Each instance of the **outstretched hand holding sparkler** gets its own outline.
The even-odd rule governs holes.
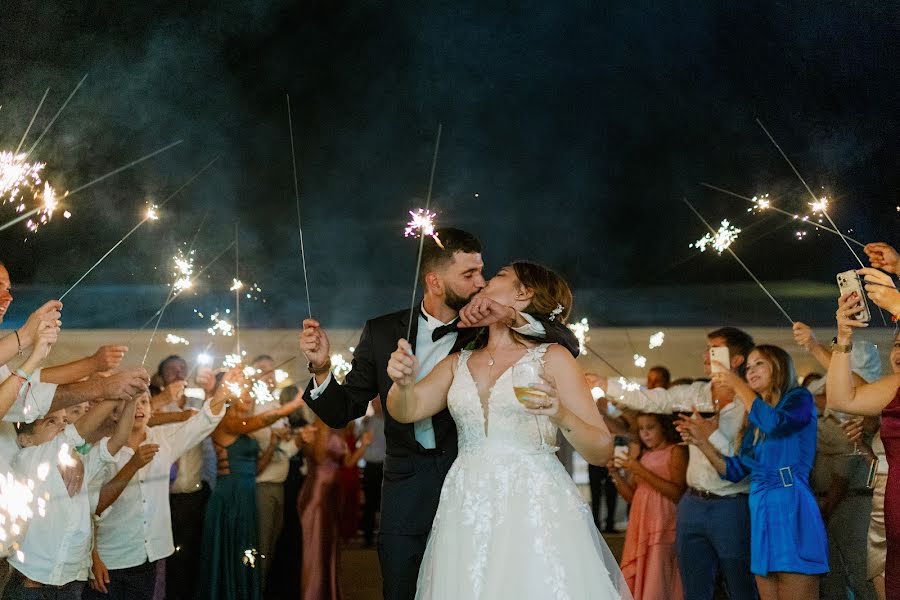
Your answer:
[[[299,338],[299,345],[309,364],[309,371],[314,374],[318,386],[324,382],[327,377],[331,367],[330,358],[330,343],[326,333],[317,320],[306,318],[303,322],[303,329]]]
[[[877,269],[868,267],[857,270],[860,275],[864,275],[864,279],[865,283],[864,288],[869,299],[878,306],[891,314],[895,323],[900,317],[900,293],[897,289],[891,276]]]
[[[900,253],[887,243],[880,242],[865,244],[864,251],[868,257],[872,267],[896,275],[900,276]]]

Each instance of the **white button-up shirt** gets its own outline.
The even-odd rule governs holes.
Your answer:
[[[31,422],[45,415],[49,410],[58,385],[40,382],[41,369],[36,369],[33,374],[30,388],[23,384],[18,398],[8,412],[4,415],[0,424],[0,474],[4,475],[10,472],[10,464],[13,458],[19,450],[16,440],[16,431],[13,423],[22,422]],[[0,382],[11,376],[11,370],[5,365],[0,365]]]
[[[146,429],[146,439],[142,444],[159,444],[159,451],[148,464],[141,468],[129,482],[119,498],[102,513],[98,520],[96,548],[107,569],[121,569],[133,567],[171,555],[174,551],[169,500],[169,476],[172,463],[212,432],[225,414],[224,406],[218,415],[213,415],[207,402],[199,413],[184,422]],[[122,468],[134,455],[134,450],[126,446],[122,448],[116,459],[117,470]]]
[[[20,552],[13,552],[8,559],[9,564],[30,579],[48,585],[62,585],[76,580],[86,581],[90,572],[92,539],[92,505],[89,497],[96,496],[96,489],[112,477],[114,460],[108,449],[109,438],[105,438],[91,448],[87,455],[81,456],[84,467],[84,480],[80,492],[70,498],[58,467],[58,456],[64,443],[73,448],[85,443],[73,425],[69,425],[54,439],[44,444],[21,449],[12,460],[13,474],[22,481],[31,480],[35,483],[34,497],[47,499],[45,514],[41,517],[37,506],[19,545]]]
[[[184,452],[178,460],[178,470],[175,480],[170,484],[169,492],[175,494],[196,492],[200,490],[203,477],[204,467],[207,460],[204,449],[204,439],[200,439],[196,445]],[[177,403],[173,402],[161,408],[159,412],[178,412],[190,408],[201,409],[204,401],[194,398],[187,397],[183,407]],[[215,473],[215,461],[213,457],[213,473]]]
[[[710,382],[697,382],[687,385],[674,386],[668,389],[661,388],[649,389],[642,387],[637,390],[626,390],[616,381],[609,379],[607,395],[627,407],[640,412],[666,414],[681,412],[691,413],[695,408],[701,412],[714,412]],[[730,482],[722,478],[716,469],[702,451],[694,445],[689,445],[689,460],[686,477],[688,486],[720,495],[730,495],[749,492],[749,483],[747,479],[737,483]],[[740,400],[736,399],[719,410],[719,425],[709,438],[710,443],[724,456],[734,456],[737,450],[737,437],[741,430],[746,411]]]
[[[300,451],[294,439],[278,442],[278,447],[273,454],[270,461],[266,467],[256,478],[257,483],[285,483],[290,467],[290,459]],[[267,451],[270,442],[272,429],[281,429],[290,425],[287,417],[283,417],[270,426],[254,431],[250,435],[257,440],[261,452]],[[280,407],[280,402],[272,400],[256,407],[256,413],[263,413]]]

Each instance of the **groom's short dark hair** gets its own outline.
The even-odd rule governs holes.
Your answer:
[[[423,245],[420,277],[424,277],[426,273],[433,271],[450,263],[453,259],[454,254],[458,252],[469,253],[482,253],[482,243],[471,233],[456,228],[446,227],[435,230],[435,235],[440,241],[440,245],[430,236],[426,237]]]

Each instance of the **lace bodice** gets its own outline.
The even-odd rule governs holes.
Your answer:
[[[464,349],[458,359],[456,375],[448,392],[448,407],[457,427],[460,453],[475,450],[489,442],[508,446],[536,453],[540,449],[541,438],[537,428],[539,423],[545,440],[551,444],[556,440],[557,428],[545,415],[537,417],[527,412],[516,397],[513,389],[512,374],[514,366],[529,361],[543,362],[548,343],[527,350],[525,355],[498,378],[490,391],[487,406],[483,406],[476,384],[468,367],[468,360],[472,352]]]

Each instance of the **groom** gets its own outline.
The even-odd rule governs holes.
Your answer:
[[[382,512],[378,548],[383,580],[383,595],[386,600],[410,600],[414,598],[418,571],[435,514],[443,481],[457,454],[457,435],[454,421],[446,409],[433,417],[413,424],[403,424],[395,421],[385,407],[386,456],[383,465]],[[469,302],[485,285],[480,241],[469,233],[455,228],[444,228],[436,231],[443,248],[427,236],[424,241],[420,276],[425,293],[409,339],[420,365],[418,379],[424,378],[444,357],[476,342],[481,327],[504,320],[522,334],[561,344],[577,354],[577,341],[566,327],[555,321],[542,322],[486,298],[467,306]],[[392,383],[386,372],[386,365],[399,340],[406,337],[409,324],[409,310],[405,310],[372,319],[366,323],[355,351],[351,370],[342,386],[331,377],[330,346],[326,333],[315,320],[305,320],[300,345],[314,377],[304,394],[308,405],[330,428],[341,428],[351,421],[364,415],[371,400],[377,396],[386,397]],[[460,310],[464,315],[469,328],[460,327]]]

